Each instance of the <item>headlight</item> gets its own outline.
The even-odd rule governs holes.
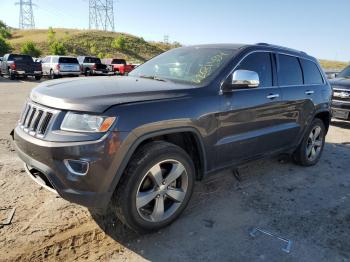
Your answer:
[[[61,126],[61,130],[71,131],[84,132],[107,132],[114,122],[116,118],[114,117],[109,117],[96,115],[82,114],[70,112],[68,112],[65,116],[62,122]]]

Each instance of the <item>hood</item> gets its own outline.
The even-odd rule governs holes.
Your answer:
[[[332,88],[349,89],[350,89],[350,79],[348,78],[333,78],[335,79],[330,79],[329,81],[332,87]]]
[[[145,101],[154,100],[167,99],[186,96],[188,92],[185,91],[194,87],[192,86],[141,78],[129,77],[119,77],[114,76],[110,77],[94,77],[84,78],[82,77],[73,79],[55,80],[47,81],[42,83],[32,90],[30,95],[30,99],[35,102],[49,107],[67,110],[91,112],[101,113],[111,106],[119,104]]]

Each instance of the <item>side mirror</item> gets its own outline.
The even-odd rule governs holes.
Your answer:
[[[258,87],[260,83],[259,79],[259,75],[256,72],[247,70],[236,70],[226,81],[224,84],[223,89],[226,90],[241,89],[250,88],[254,88]]]

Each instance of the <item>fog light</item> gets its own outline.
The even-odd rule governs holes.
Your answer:
[[[67,159],[63,161],[69,171],[74,174],[77,175],[82,176],[87,174],[89,167],[89,162],[84,161],[80,160],[75,160]]]

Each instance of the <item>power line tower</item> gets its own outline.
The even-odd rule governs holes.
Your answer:
[[[15,4],[20,6],[19,24],[19,28],[24,29],[34,29],[35,27],[33,9],[33,5],[32,0],[21,0]]]
[[[89,0],[89,29],[97,29],[101,30],[108,31],[108,30],[113,31],[115,30],[114,23],[114,1],[112,0]]]

